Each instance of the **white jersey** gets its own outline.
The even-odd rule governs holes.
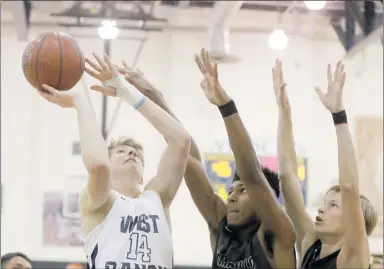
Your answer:
[[[170,229],[166,219],[160,197],[154,191],[145,191],[140,198],[130,198],[117,193],[116,199],[109,213],[104,220],[90,233],[85,237],[85,251],[88,263],[90,269],[102,269],[106,268],[111,269],[115,269],[119,268],[130,269],[138,268],[143,269],[149,269],[154,268],[158,269],[167,268],[172,268],[173,256],[172,241]]]

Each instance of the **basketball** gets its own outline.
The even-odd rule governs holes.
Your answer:
[[[84,56],[77,43],[74,38],[67,34],[62,32],[49,32],[42,34],[28,44],[24,51],[22,58],[22,67],[24,75],[29,83],[35,88],[42,91],[42,85],[46,84],[59,90],[69,90],[77,84],[81,77],[84,71],[85,63]]]

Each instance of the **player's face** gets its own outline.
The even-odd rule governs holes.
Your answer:
[[[13,258],[7,263],[6,264],[4,268],[7,269],[31,269],[32,267],[31,263],[24,259],[24,258],[18,256]]]
[[[318,215],[316,216],[315,227],[317,233],[327,235],[333,235],[342,234],[343,230],[342,223],[341,196],[340,193],[332,190],[327,193],[324,199],[324,203],[318,210]]]
[[[247,222],[253,215],[250,199],[246,191],[242,182],[240,181],[235,181],[232,185],[229,191],[227,207],[227,220],[229,224],[234,225],[241,225]]]
[[[125,172],[142,173],[143,165],[140,159],[137,150],[134,148],[126,145],[122,145],[113,149],[110,155],[110,160],[111,164],[112,172]]]

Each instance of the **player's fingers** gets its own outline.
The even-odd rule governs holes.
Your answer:
[[[126,69],[123,67],[119,66],[115,64],[114,66],[119,73],[123,75],[127,74],[126,73]]]
[[[204,57],[203,58],[204,65],[206,69],[209,73],[210,74],[212,75],[213,73],[213,69],[212,64],[211,62],[209,53],[204,48],[203,53]]]
[[[110,71],[117,71],[117,70],[114,65],[110,59],[107,54],[104,54],[104,60],[108,67]]]
[[[282,60],[278,59],[279,67],[279,72],[280,80],[283,81],[284,81],[284,78],[282,64]]]
[[[61,92],[46,84],[43,84],[42,86],[44,90],[48,91],[50,94],[55,95],[60,95],[61,93]]]
[[[126,61],[123,60],[122,63],[125,69],[126,68],[128,70],[132,71],[132,68],[130,68]]]
[[[332,75],[331,64],[328,64],[327,69],[327,74],[328,84],[328,88],[330,88],[332,83],[333,77]]]
[[[219,79],[218,76],[218,68],[216,63],[214,64],[213,65],[213,76],[216,81]]]
[[[41,96],[48,101],[52,103],[57,103],[57,97],[49,93],[39,90],[38,91],[38,92],[40,95]]]
[[[140,86],[136,79],[132,76],[131,76],[128,74],[126,74],[125,77],[126,81],[130,83],[133,86],[138,89],[141,88],[138,86]]]
[[[106,64],[102,59],[102,58],[95,53],[92,53],[92,54],[100,66],[103,70],[107,69],[107,65]]]
[[[91,88],[93,90],[101,93],[108,96],[116,96],[116,89],[115,89],[111,87],[105,87],[97,85],[92,85]]]
[[[98,70],[97,72],[86,66],[85,67],[85,71],[91,76],[97,79],[98,79],[99,75],[99,74]]]
[[[340,76],[341,62],[340,60],[337,64],[336,68],[334,72],[334,78],[333,76],[334,80],[338,81],[336,80],[338,80]]]
[[[197,55],[195,55],[195,61],[199,69],[202,74],[206,73],[206,71],[202,62],[199,56]]]
[[[341,81],[340,85],[341,83],[341,88],[343,89],[345,82],[346,78],[346,74],[345,71],[342,75]]]
[[[279,59],[276,59],[275,64],[275,70],[277,75],[280,76],[281,69],[280,66]]]
[[[144,75],[144,72],[142,70],[138,69],[136,69],[136,72],[140,75]]]
[[[338,80],[341,82],[343,78],[343,74],[345,73],[344,71],[345,67],[344,64],[341,64],[340,68],[339,69],[338,76]]]
[[[97,71],[101,72],[102,70],[102,68],[96,63],[87,57],[85,57],[85,62],[91,66],[91,67]]]

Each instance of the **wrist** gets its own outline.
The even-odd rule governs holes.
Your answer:
[[[346,112],[344,109],[338,112],[334,113],[332,113],[332,115],[333,121],[335,126],[342,124],[346,124],[348,123],[347,118]]]
[[[223,118],[225,118],[233,115],[238,113],[237,108],[235,103],[232,99],[228,99],[230,100],[226,103],[218,106],[220,112]]]
[[[155,103],[160,107],[163,107],[161,108],[167,107],[167,104],[161,93],[156,89],[152,89],[148,94],[147,97]]]
[[[119,75],[109,80],[104,82],[104,85],[107,86],[112,87],[116,89],[116,96],[119,97],[128,103],[133,107],[137,109],[144,103],[146,98],[144,95],[128,82],[125,80],[124,76],[120,75]]]
[[[73,103],[75,108],[77,108],[84,105],[84,104],[89,103],[87,96],[79,94],[75,94],[77,95],[73,95]]]

